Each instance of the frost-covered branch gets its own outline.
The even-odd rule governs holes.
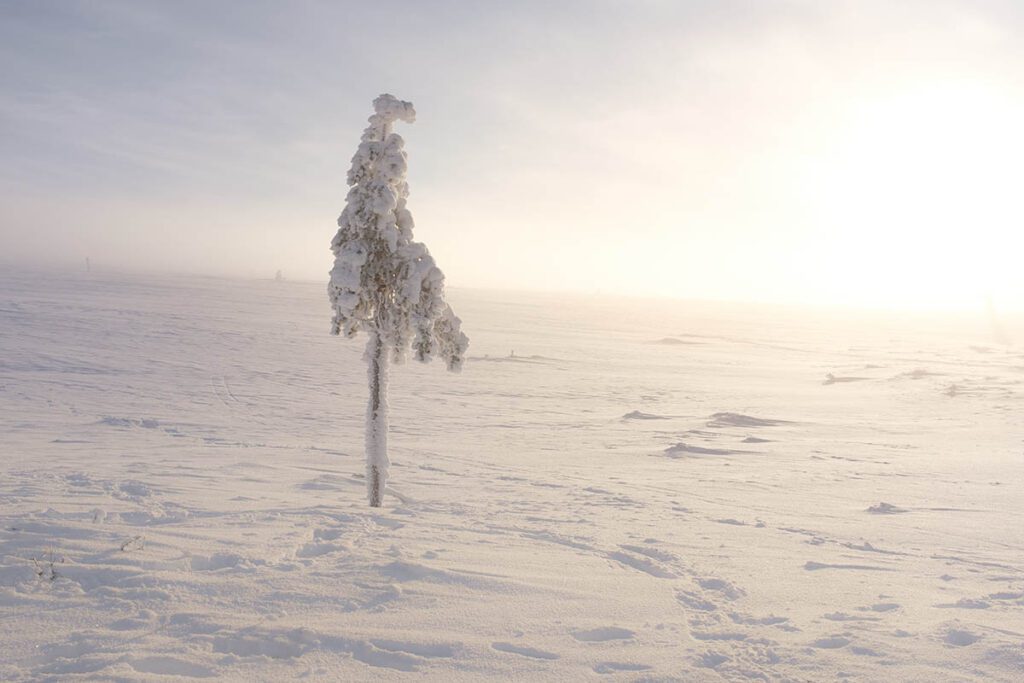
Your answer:
[[[413,105],[385,94],[374,100],[375,113],[370,117],[348,174],[349,189],[345,207],[338,220],[339,229],[332,243],[335,262],[330,274],[329,295],[334,310],[332,333],[350,337],[368,326],[372,326],[399,362],[411,347],[417,360],[427,362],[440,355],[452,370],[460,370],[468,340],[460,330],[461,322],[444,300],[444,276],[424,244],[412,240],[413,218],[406,205],[409,192],[406,180],[407,160],[402,137],[389,129],[396,120],[411,122],[416,119]]]

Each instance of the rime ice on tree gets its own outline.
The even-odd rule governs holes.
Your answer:
[[[375,112],[369,119],[347,177],[349,189],[345,207],[338,220],[339,229],[331,244],[335,259],[327,289],[334,312],[331,333],[351,337],[364,328],[368,335],[366,354],[370,392],[366,430],[368,496],[371,506],[379,507],[386,487],[388,470],[387,441],[388,420],[386,396],[389,358],[401,363],[411,348],[416,359],[427,363],[437,355],[445,360],[450,371],[460,371],[469,339],[460,330],[461,322],[444,299],[444,277],[424,245],[412,240],[413,219],[406,207],[408,188],[406,181],[407,158],[402,137],[391,130],[396,119],[410,123],[416,119],[413,105],[385,93],[373,101]]]

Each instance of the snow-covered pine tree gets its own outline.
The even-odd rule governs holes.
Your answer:
[[[411,348],[416,359],[427,363],[438,355],[446,361],[449,370],[460,371],[469,339],[461,331],[461,322],[444,299],[444,277],[424,245],[412,240],[413,219],[406,206],[408,187],[406,180],[407,158],[402,137],[391,130],[396,120],[412,123],[416,117],[412,104],[385,93],[373,101],[374,110],[348,171],[346,205],[337,221],[339,229],[331,244],[335,258],[327,291],[334,310],[331,334],[353,337],[361,328],[369,334],[365,356],[368,365],[369,399],[366,428],[367,481],[370,506],[379,507],[388,481],[387,435],[388,425],[387,385],[389,360],[402,362]]]

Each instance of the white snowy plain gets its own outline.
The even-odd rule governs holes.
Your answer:
[[[985,319],[881,315],[835,320],[827,312],[763,307],[450,291],[472,343],[464,371],[453,376],[440,364],[395,366],[391,379],[393,485],[405,500],[389,495],[380,510],[366,506],[364,481],[365,341],[329,337],[330,311],[322,284],[7,270],[0,275],[0,680],[341,680],[1018,681],[1024,679],[1024,365],[1023,348],[996,341]]]

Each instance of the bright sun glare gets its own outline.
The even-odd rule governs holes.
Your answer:
[[[1024,147],[1019,105],[997,91],[973,85],[952,83],[902,93],[862,105],[854,111],[813,182],[818,189],[817,223],[828,234],[825,252],[831,254],[831,299],[852,298],[845,292],[857,291],[855,302],[923,308],[980,308],[990,299],[1000,306],[1024,307],[1018,258],[1024,248],[1021,232],[1020,161]]]

